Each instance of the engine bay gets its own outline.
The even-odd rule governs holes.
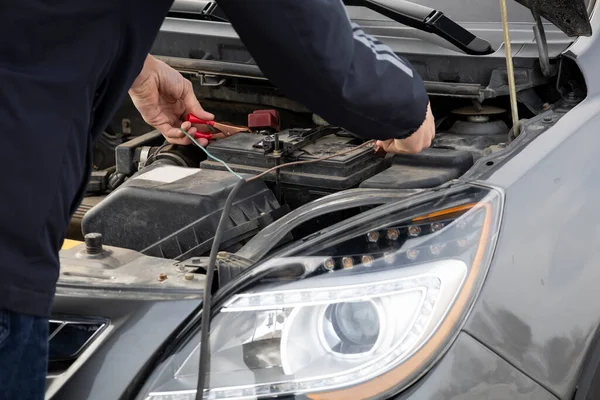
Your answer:
[[[436,187],[459,177],[473,166],[474,161],[508,140],[509,128],[503,119],[506,110],[494,107],[476,108],[476,104],[458,109],[452,114],[445,130],[440,130],[432,147],[416,155],[389,155],[376,152],[373,146],[365,146],[366,141],[341,128],[331,126],[314,115],[312,127],[280,129],[280,114],[275,110],[256,110],[246,115],[252,130],[211,142],[208,147],[212,159],[195,147],[167,144],[158,131],[150,131],[115,147],[115,166],[105,171],[96,171],[88,191],[97,191],[83,201],[79,215],[82,234],[101,233],[105,244],[135,250],[152,256],[182,260],[207,254],[224,201],[237,179],[227,170],[222,161],[234,172],[245,177],[264,175],[244,188],[230,215],[230,225],[223,249],[235,251],[262,228],[289,212],[325,196],[351,189],[381,189],[412,190]],[[300,237],[361,211],[357,209],[322,216],[308,225],[296,229],[293,236]],[[276,118],[257,120],[256,114],[270,113]],[[274,166],[287,163],[294,164],[269,172]]]
[[[149,256],[183,261],[208,255],[224,203],[239,177],[260,177],[248,183],[236,197],[228,221],[221,250],[233,255],[265,228],[301,210],[311,217],[295,223],[270,249],[312,234],[388,201],[447,184],[481,167],[478,161],[503,152],[517,139],[512,128],[509,98],[505,95],[486,100],[457,96],[429,96],[436,122],[436,136],[431,146],[418,154],[382,154],[368,141],[340,127],[332,126],[317,115],[281,95],[268,84],[250,79],[232,78],[229,83],[216,87],[202,85],[192,79],[196,93],[204,108],[211,111],[217,121],[248,128],[231,136],[211,141],[207,147],[210,157],[194,145],[185,146],[169,144],[158,131],[145,124],[131,102],[125,101],[95,148],[93,170],[86,196],[72,219],[67,238],[81,241],[88,233],[101,233],[105,245],[133,250]],[[520,92],[520,112],[523,123],[521,135],[529,129],[537,135],[551,125],[540,120],[547,113],[553,113],[552,122],[576,105],[585,94],[576,65],[564,61],[561,79]],[[311,214],[311,209],[322,203],[327,211]],[[362,194],[383,200],[355,201]],[[348,207],[329,206],[338,201],[349,201]]]
[[[180,325],[148,363],[156,372],[135,375],[155,397],[200,396],[205,387],[216,397],[239,396],[240,382],[247,378],[248,396],[293,393],[307,383],[316,369],[321,379],[322,354],[333,355],[340,371],[366,376],[362,356],[376,350],[389,359],[389,354],[410,355],[438,333],[440,348],[446,348],[446,334],[472,310],[473,294],[481,291],[499,234],[505,188],[485,182],[490,173],[519,172],[520,161],[503,164],[555,124],[586,96],[585,83],[572,59],[549,59],[537,37],[540,56],[515,59],[515,70],[493,57],[467,58],[418,55],[412,59],[424,78],[436,124],[436,137],[430,147],[419,154],[384,154],[370,141],[329,123],[286,97],[268,83],[245,57],[243,47],[219,42],[214,56],[186,50],[209,47],[187,33],[187,43],[163,38],[165,61],[190,79],[203,108],[215,115],[215,121],[248,128],[209,142],[205,150],[197,143],[186,146],[168,144],[160,133],[147,125],[127,99],[94,148],[94,167],[85,198],[73,217],[67,238],[86,242],[61,251],[60,295],[85,293],[86,316],[92,309],[86,299],[118,297],[117,309],[128,301],[190,299],[203,302]],[[340,327],[361,313],[368,331],[357,339],[355,326]],[[72,366],[60,359],[52,372],[62,373]],[[398,319],[397,308],[406,309],[406,317]],[[396,350],[377,347],[392,342]],[[382,336],[387,324],[394,335]],[[288,343],[310,343],[293,349]],[[433,351],[420,359],[435,358]],[[347,398],[356,386],[348,385]]]

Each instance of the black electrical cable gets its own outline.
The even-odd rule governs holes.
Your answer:
[[[206,278],[203,298],[200,343],[200,354],[198,375],[196,400],[202,400],[205,386],[205,378],[208,373],[210,368],[209,357],[209,336],[211,315],[212,299],[211,291],[217,255],[221,243],[221,239],[235,196],[246,182],[244,179],[240,179],[233,188],[226,200],[215,234],[213,241],[206,273]]]
[[[159,146],[156,151],[149,156],[145,163],[145,165],[149,165],[153,162],[154,162],[160,151],[170,144],[168,141],[164,141],[164,143]]]
[[[226,200],[214,237],[209,258],[206,274],[206,279],[203,297],[201,326],[199,368],[198,373],[197,390],[195,400],[203,400],[206,377],[209,373],[210,367],[209,359],[210,351],[209,338],[211,317],[212,299],[212,285],[217,256],[226,220],[228,217],[236,194],[247,181],[238,174],[233,171],[225,162],[215,157],[196,141],[194,137],[185,130],[181,128],[181,132],[185,134],[194,144],[207,154],[207,156],[223,164],[227,170],[240,179],[233,188]],[[248,182],[255,180],[269,173],[284,167],[313,163],[325,160],[349,153],[362,147],[374,145],[375,141],[371,140],[353,148],[344,150],[334,154],[313,160],[292,162],[278,165],[259,174],[250,178]]]

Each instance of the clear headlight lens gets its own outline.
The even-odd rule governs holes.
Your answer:
[[[383,220],[350,227],[346,234],[321,242],[307,254],[269,260],[274,265],[303,265],[305,269],[322,272],[307,279],[289,282],[271,282],[231,298],[212,321],[209,387],[204,397],[210,399],[238,399],[271,398],[287,394],[304,394],[311,399],[340,399],[371,398],[402,388],[428,369],[456,334],[485,277],[499,223],[501,199],[499,192],[472,187],[396,211]],[[157,369],[144,394],[147,400],[175,400],[194,399],[198,370],[198,333]]]

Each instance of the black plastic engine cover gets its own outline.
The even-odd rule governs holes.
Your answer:
[[[105,244],[141,251],[148,255],[177,259],[205,254],[209,249],[226,199],[238,179],[228,172],[179,167],[163,162],[157,162],[139,172],[86,214],[82,222],[83,233],[98,232],[103,234]],[[224,239],[232,245],[251,236],[264,226],[278,218],[286,211],[280,207],[274,195],[261,180],[245,183],[236,197],[225,230]]]
[[[397,155],[393,157],[393,163],[390,168],[364,181],[360,186],[362,188],[393,189],[415,189],[432,188],[462,176],[473,164],[473,156],[471,152],[463,150],[457,150],[429,148],[416,155]]]

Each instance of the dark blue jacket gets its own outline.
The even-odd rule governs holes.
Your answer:
[[[0,200],[0,308],[32,315],[49,316],[59,270],[58,254],[71,216],[83,196],[92,164],[91,154],[92,144],[110,120],[142,66],[145,57],[171,4],[170,0],[137,1],[133,0],[56,0],[0,0],[0,169],[3,173]],[[339,0],[220,0],[222,7],[266,76],[288,96],[301,102],[333,124],[344,126],[359,135],[372,138],[406,137],[424,121],[427,100],[422,81],[406,60],[400,59],[386,47],[351,25]]]
[[[425,118],[428,100],[421,77],[404,58],[399,57],[387,46],[363,32],[357,25],[351,24],[341,0],[219,0],[219,4],[266,77],[289,97],[305,105],[331,124],[344,127],[362,137],[380,139],[407,137],[422,124]]]

